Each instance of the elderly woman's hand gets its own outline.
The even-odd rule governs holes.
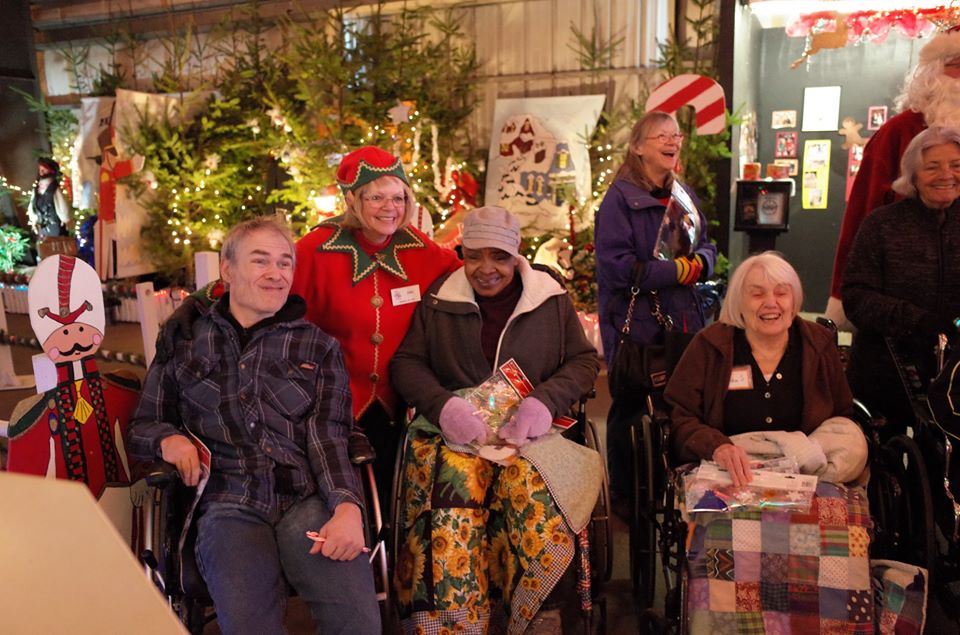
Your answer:
[[[489,428],[478,414],[475,407],[463,398],[454,396],[445,403],[440,413],[439,424],[444,437],[449,441],[456,444],[467,444],[475,441],[484,442]]]
[[[748,484],[753,480],[751,471],[749,465],[749,460],[746,452],[742,448],[731,443],[726,443],[716,448],[712,456],[713,460],[717,463],[729,473],[735,487],[739,487]]]
[[[498,436],[510,443],[519,446],[548,432],[552,424],[553,417],[545,404],[533,397],[526,397],[520,404],[516,413],[507,424],[500,428]]]

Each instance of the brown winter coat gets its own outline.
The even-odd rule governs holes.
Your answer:
[[[680,360],[665,391],[665,398],[672,409],[671,445],[676,461],[685,462],[711,458],[716,448],[731,441],[724,433],[724,403],[732,371],[734,327],[717,322],[697,334]],[[801,431],[808,435],[825,420],[834,416],[850,416],[853,411],[853,398],[845,377],[833,334],[825,328],[798,317],[802,346],[802,383],[804,402],[802,406]]]

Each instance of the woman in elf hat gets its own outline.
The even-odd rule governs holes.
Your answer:
[[[297,242],[295,271],[291,291],[306,300],[306,318],[340,341],[349,375],[354,417],[358,427],[368,436],[376,456],[374,471],[383,504],[390,496],[394,460],[403,428],[401,407],[388,377],[388,363],[404,337],[421,296],[435,279],[462,266],[455,252],[440,247],[410,223],[418,208],[400,159],[378,147],[366,146],[345,155],[336,174],[346,205],[343,215],[324,221]],[[192,296],[199,302],[189,302],[176,312],[158,341],[157,357],[162,359],[172,349],[177,336],[190,339],[195,310],[201,310],[224,291],[218,282]],[[355,442],[360,435],[351,437],[351,456],[369,451]]]
[[[408,329],[414,310],[432,282],[442,275],[462,266],[455,252],[440,247],[410,224],[418,208],[400,159],[377,147],[367,145],[344,156],[336,174],[346,204],[344,214],[321,224],[297,242],[295,273],[291,292],[302,296],[307,304],[306,318],[333,336],[341,343],[349,375],[355,420],[370,440],[378,457],[373,467],[383,501],[389,496],[395,456],[403,426],[398,400],[388,377],[388,364]]]

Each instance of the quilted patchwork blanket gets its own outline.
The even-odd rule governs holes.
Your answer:
[[[867,634],[875,632],[874,602],[868,553],[871,524],[865,489],[819,483],[809,513],[778,511],[742,511],[722,515],[700,515],[691,522],[692,532],[688,549],[689,583],[688,605],[690,633],[731,634]]]

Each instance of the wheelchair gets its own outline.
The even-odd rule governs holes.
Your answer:
[[[931,587],[940,594],[940,604],[952,619],[960,618],[960,488],[960,472],[955,454],[957,439],[937,421],[927,399],[928,382],[921,378],[916,366],[901,356],[893,342],[888,339],[887,347],[912,411],[913,419],[898,427],[894,436],[884,435],[885,427],[899,422],[888,422],[883,416],[871,416],[867,406],[859,405],[871,423],[871,434],[868,438],[871,451],[876,453],[876,459],[871,461],[872,472],[869,491],[872,514],[876,528],[872,556],[899,560],[927,568]],[[948,343],[946,336],[941,335],[936,352],[938,373],[953,371],[943,365]]]
[[[597,396],[594,388],[575,403],[571,415],[577,422],[562,434],[566,437],[598,452],[603,462],[603,472],[601,490],[587,526],[580,534],[575,536],[575,553],[571,567],[576,573],[576,591],[582,631],[585,635],[606,632],[607,616],[606,596],[603,591],[603,584],[609,581],[613,570],[613,531],[610,519],[610,498],[605,457],[599,432],[593,421],[587,417],[586,406],[588,400]],[[402,522],[400,518],[403,506],[403,474],[410,432],[402,438],[395,465],[391,508],[392,532],[390,553],[393,558],[399,553]],[[571,632],[566,625],[563,631]]]
[[[686,633],[688,621],[688,570],[687,549],[691,540],[690,525],[678,505],[683,489],[683,472],[672,456],[670,440],[670,410],[660,389],[647,396],[646,410],[632,422],[630,433],[633,452],[634,488],[635,495],[630,522],[630,572],[640,616],[640,633]],[[912,477],[922,463],[922,456],[914,441],[908,437],[892,439],[885,447],[878,442],[878,432],[883,422],[872,417],[863,404],[855,403],[854,419],[861,427],[868,441],[868,467],[871,471],[871,487],[868,492],[874,529],[879,536],[871,546],[870,556],[900,560],[926,567],[926,533],[913,531],[913,526],[898,526],[894,519],[904,525],[914,523],[913,515],[927,506],[921,492],[927,481],[923,480],[919,489],[908,487]],[[682,352],[669,361],[671,373]],[[832,327],[830,321],[818,320],[823,326]],[[881,503],[875,506],[875,495]]]
[[[183,485],[175,468],[167,463],[157,462],[134,466],[134,478],[145,482],[148,487],[148,499],[144,504],[143,550],[138,554],[147,576],[167,599],[169,605],[191,635],[201,635],[205,626],[216,618],[212,600],[197,565],[195,553],[196,527],[195,522],[184,532],[185,523],[194,501],[195,489]],[[370,548],[370,553],[360,555],[368,558],[373,568],[376,593],[382,617],[390,614],[389,579],[387,569],[386,538],[387,531],[381,511],[368,447],[355,448],[351,441],[350,456],[360,475],[367,505],[364,514],[365,542]]]

